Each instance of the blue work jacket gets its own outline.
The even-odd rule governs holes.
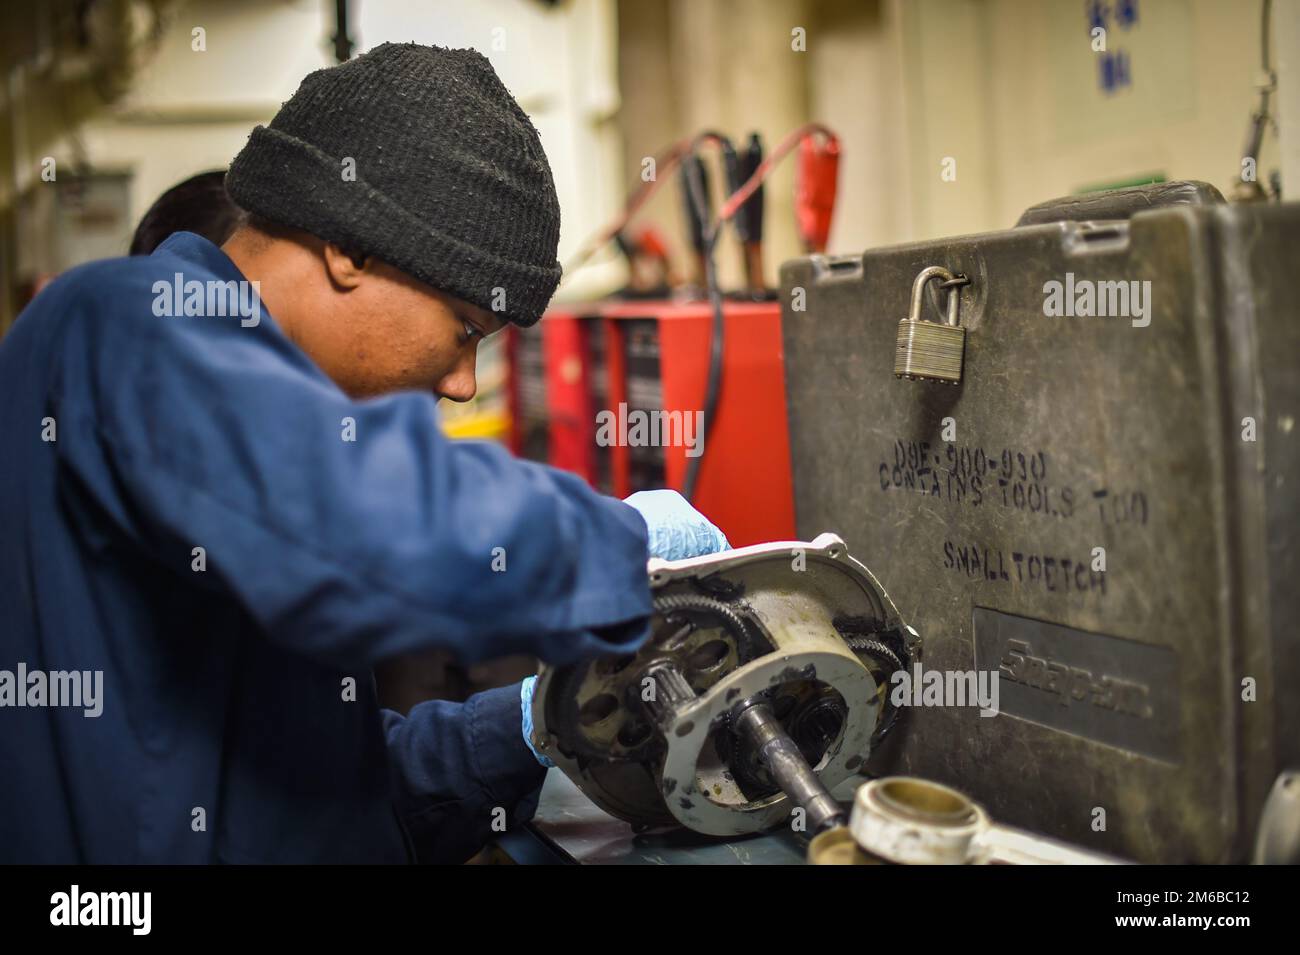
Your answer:
[[[371,668],[377,660],[431,648],[448,648],[466,663],[526,653],[559,664],[601,652],[626,653],[644,640],[651,607],[646,575],[647,531],[642,517],[622,502],[596,494],[574,475],[515,459],[491,443],[448,441],[439,431],[435,396],[410,392],[361,402],[344,395],[280,330],[271,314],[190,315],[175,286],[244,279],[222,250],[196,235],[178,232],[150,256],[89,263],[62,275],[24,310],[0,345],[0,862],[187,862],[462,861],[502,828],[519,825],[532,810],[544,772],[521,740],[519,685],[476,695],[465,703],[425,702],[403,717],[378,705]]]

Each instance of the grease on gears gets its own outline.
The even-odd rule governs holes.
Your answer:
[[[809,783],[830,789],[854,773],[895,717],[888,701],[889,674],[919,657],[920,643],[872,574],[849,554],[841,538],[825,533],[813,541],[764,544],[683,561],[651,561],[648,570],[656,603],[649,641],[636,653],[541,670],[534,699],[534,741],[591,799],[609,813],[641,827],[680,825],[715,836],[754,832],[787,822],[794,804],[774,776],[779,776],[750,742],[752,734],[738,731],[737,718],[744,709],[762,704],[796,748]]]

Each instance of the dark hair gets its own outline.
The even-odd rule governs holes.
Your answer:
[[[137,226],[129,250],[130,255],[148,255],[175,231],[186,231],[195,233],[218,245],[224,243],[240,223],[243,213],[227,195],[224,184],[225,170],[214,170],[195,175],[170,188],[155,201]]]

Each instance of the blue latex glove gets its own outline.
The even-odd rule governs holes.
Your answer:
[[[536,676],[528,676],[522,681],[520,693],[522,716],[522,732],[524,740],[529,749],[540,764],[549,768],[555,765],[553,761],[540,753],[535,749],[531,738],[533,729],[532,705],[536,680]]]
[[[730,545],[722,532],[675,491],[665,489],[636,492],[625,499],[625,503],[636,509],[644,519],[649,530],[649,556],[672,560],[695,557],[730,549]]]

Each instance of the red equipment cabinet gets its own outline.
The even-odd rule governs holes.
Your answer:
[[[682,488],[688,463],[685,447],[598,446],[596,439],[598,412],[617,409],[694,413],[704,407],[713,316],[707,302],[622,301],[554,308],[541,323],[548,425],[544,458],[556,466],[578,473],[599,490],[621,497],[638,490],[661,487]],[[795,532],[779,306],[775,303],[726,302],[724,306],[725,338],[722,385],[716,415],[706,439],[693,503],[723,529],[733,546],[793,538]],[[515,450],[527,454],[520,436],[526,419],[517,417]],[[513,394],[536,386],[515,381]],[[516,375],[527,370],[516,364]]]

